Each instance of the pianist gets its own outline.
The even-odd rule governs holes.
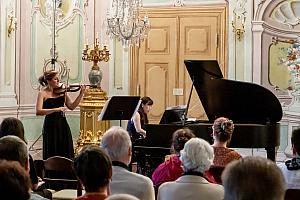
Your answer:
[[[144,126],[146,124],[148,124],[148,116],[147,116],[151,109],[153,104],[153,100],[149,97],[146,96],[141,99],[141,103],[139,108],[138,110],[128,122],[127,126],[127,130],[129,133],[131,137],[132,142],[134,143],[137,139],[141,139],[146,137],[146,132]]]

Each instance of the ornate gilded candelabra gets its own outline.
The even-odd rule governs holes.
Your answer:
[[[91,70],[89,74],[89,80],[91,85],[94,85],[100,87],[100,84],[102,80],[102,75],[103,77],[102,71],[98,65],[97,63],[101,61],[108,62],[109,58],[109,51],[105,45],[102,50],[101,48],[100,50],[99,39],[97,38],[96,37],[95,42],[92,46],[92,48],[90,49],[88,44],[86,44],[84,50],[83,48],[83,53],[82,60],[87,61],[92,61],[93,63],[92,69]]]
[[[83,146],[91,144],[99,145],[103,134],[109,127],[109,121],[98,121],[97,119],[107,99],[106,92],[101,89],[101,83],[103,74],[102,71],[98,65],[98,62],[102,61],[107,62],[109,61],[109,51],[105,45],[102,50],[99,44],[99,40],[100,39],[96,38],[94,43],[91,47],[86,43],[82,53],[82,60],[86,61],[93,62],[93,66],[92,66],[88,76],[91,87],[86,90],[83,99],[79,104],[80,108],[80,133],[75,150],[76,154],[80,152]]]

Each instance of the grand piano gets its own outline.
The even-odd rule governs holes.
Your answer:
[[[146,126],[147,136],[145,139],[137,141],[134,145],[135,152],[141,157],[148,156],[148,158],[162,158],[169,153],[172,135],[174,131],[180,128],[187,127],[193,130],[196,136],[204,139],[211,143],[213,142],[212,135],[212,124],[215,119],[222,116],[233,120],[235,127],[229,147],[234,148],[265,148],[267,153],[267,157],[275,162],[276,149],[280,144],[280,126],[278,122],[282,119],[282,108],[280,103],[274,94],[269,90],[259,85],[252,83],[224,79],[217,61],[213,60],[208,60],[204,61],[198,60],[185,60],[184,62],[188,72],[209,120],[196,123],[186,123],[185,120],[170,124],[149,124]],[[153,161],[148,161],[148,163],[153,163]]]

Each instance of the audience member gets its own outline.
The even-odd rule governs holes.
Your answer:
[[[285,185],[286,189],[300,189],[300,129],[295,129],[294,131],[293,129],[291,140],[292,145],[293,157],[292,159],[288,160],[284,163],[282,163],[278,165],[282,172],[285,179],[286,187]]]
[[[27,143],[25,139],[24,128],[23,124],[19,119],[12,117],[6,117],[8,118],[4,118],[0,126],[0,138],[4,136],[10,135],[14,135],[18,137],[24,141],[26,143]],[[45,187],[38,187],[38,180],[39,180],[36,172],[32,156],[29,153],[29,171],[31,183],[31,189],[36,193],[47,198],[52,198],[52,193],[44,188]]]
[[[171,148],[174,153],[166,159],[166,161],[159,165],[155,170],[152,175],[152,180],[155,186],[159,186],[161,184],[165,182],[174,181],[178,178],[183,174],[183,170],[181,166],[181,162],[179,158],[180,154],[180,150],[182,150],[184,146],[185,143],[190,139],[195,137],[195,136],[191,130],[187,128],[183,128],[185,129],[180,129],[176,130],[173,134],[172,140],[172,144]],[[206,173],[205,176],[210,182],[214,182],[213,177],[208,177]]]
[[[215,120],[212,129],[213,127],[213,136],[214,142],[212,146],[213,146],[214,150],[214,157],[213,166],[225,167],[228,163],[234,160],[237,160],[241,158],[241,155],[237,152],[231,149],[227,148],[227,144],[230,142],[232,134],[234,129],[234,125],[232,121],[227,118],[223,117],[220,117]]]
[[[132,144],[129,135],[127,131],[120,127],[112,127],[104,133],[101,141],[101,145],[108,153],[112,161],[113,169],[112,181],[110,185],[111,194],[130,194],[142,200],[154,200],[155,198],[153,184],[150,178],[146,177],[142,175],[131,172],[128,170],[128,166],[131,160],[132,152]]]
[[[272,161],[265,158],[259,157],[251,157],[249,156],[244,158],[237,161],[232,162],[227,165],[222,175],[222,179],[225,191],[224,200],[248,200],[252,199],[259,200],[283,200],[285,192],[284,189],[284,179],[282,174],[279,168]]]
[[[209,143],[202,139],[198,138],[192,138],[184,144],[184,149],[180,153],[180,159],[182,163],[184,174],[175,181],[163,183],[159,188],[158,193],[158,200],[180,200],[184,199],[195,200],[207,199],[212,200],[219,200],[223,199],[224,191],[223,186],[216,184],[210,183],[205,179],[203,175],[206,170],[208,170],[212,163],[214,158],[213,149]]]
[[[107,198],[105,199],[108,200],[140,200],[134,196],[127,194],[113,194],[115,195],[111,195]]]
[[[22,122],[18,119],[13,117],[4,118],[0,126],[0,138],[4,136],[10,135],[14,135],[18,137],[24,141],[26,143],[25,137],[24,134],[24,128]],[[32,189],[35,190],[38,188],[38,178],[36,174],[32,157],[29,154],[30,168],[30,172],[29,170],[31,182],[32,185]]]
[[[74,166],[76,174],[83,185],[85,189],[86,193],[82,196],[77,198],[76,200],[104,200],[109,194],[109,184],[112,174],[112,166],[111,161],[109,157],[106,152],[99,147],[94,145],[86,146],[75,159],[74,162]]]
[[[27,172],[29,176],[29,156],[26,144],[23,140],[16,136],[10,135],[0,138],[0,159],[4,159],[10,161],[15,161],[19,162],[22,167],[27,171]],[[30,199],[33,200],[41,200],[46,199],[39,195],[34,193],[31,193],[31,195]]]
[[[0,195],[1,199],[23,200],[28,200],[30,197],[30,181],[29,176],[25,169],[16,161],[12,161],[0,160]]]

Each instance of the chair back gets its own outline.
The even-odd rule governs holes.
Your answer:
[[[288,200],[299,200],[300,198],[300,189],[287,189],[285,193],[285,198],[283,199]]]
[[[34,165],[36,173],[37,176],[43,178],[44,176],[44,171],[45,173],[44,166],[44,161],[42,160],[34,160]]]
[[[73,161],[70,159],[64,157],[58,156],[53,156],[44,161],[44,171],[45,169],[43,180],[46,184],[55,185],[55,187],[59,187],[59,189],[77,189],[77,196],[81,196],[82,194],[82,189],[81,185],[76,176],[75,173],[73,166]]]

